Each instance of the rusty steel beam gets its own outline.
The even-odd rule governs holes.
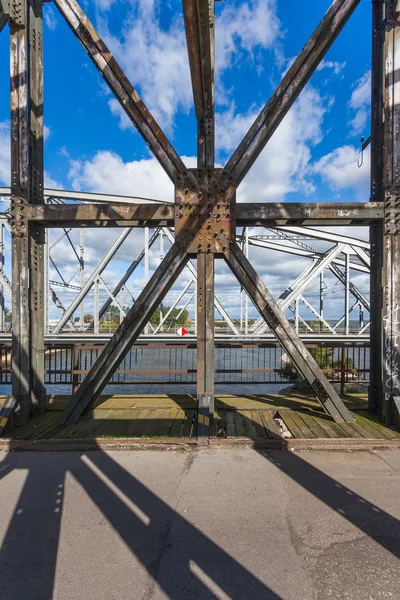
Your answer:
[[[83,412],[87,412],[97,399],[145,326],[154,312],[182,271],[188,259],[188,255],[184,249],[174,244],[169,251],[110,340],[64,411],[61,418],[62,423],[74,423]]]
[[[198,126],[198,167],[214,166],[214,64],[215,60],[214,9],[214,0],[183,0],[183,8],[188,52],[196,117]]]
[[[225,260],[239,282],[247,292],[262,316],[286,352],[294,366],[310,385],[324,410],[333,417],[336,422],[355,422],[353,417],[328,381],[312,356],[307,350],[273,297],[242,251],[236,243],[232,243],[224,255]]]
[[[128,116],[132,121],[145,141],[168,175],[173,182],[180,181],[182,176],[186,174],[186,168],[180,157],[172,146],[159,126],[122,70],[78,3],[74,0],[55,0],[55,4],[71,29],[82,45]]]
[[[226,165],[224,171],[226,177],[233,186],[238,186],[262,151],[291,107],[348,20],[361,0],[334,0],[326,14],[286,74],[270,99],[262,110]]]
[[[48,227],[115,227],[144,227],[173,226],[175,210],[174,205],[165,203],[133,204],[126,203],[105,205],[106,204],[91,204],[65,204],[61,205],[43,204],[29,207],[29,219]]]
[[[7,10],[7,13],[4,6],[5,0],[0,0],[0,33],[7,24],[9,19],[9,15]]]
[[[214,401],[214,293],[215,264],[214,254],[200,253],[197,256],[197,391],[198,397],[202,397],[206,396],[209,402],[208,407],[208,413],[212,416],[215,410]],[[206,426],[210,423],[202,423]]]
[[[380,222],[384,217],[384,204],[375,202],[364,203],[358,202],[328,202],[324,203],[244,203],[236,205],[237,226],[269,226],[330,225],[334,226],[355,225],[364,226]],[[68,204],[60,205],[42,204],[29,207],[28,212],[28,219],[44,226],[56,228],[61,227],[115,227],[119,226],[152,227],[164,226],[172,227],[174,223],[175,208],[173,204],[131,204],[125,203],[108,205],[88,204]]]
[[[28,4],[28,59],[29,69],[28,90],[28,136],[29,140],[28,155],[29,165],[28,200],[31,205],[43,203],[44,177],[43,105],[43,58],[42,35],[43,24],[42,11],[42,0],[31,0]],[[30,383],[31,411],[33,416],[44,414],[46,405],[46,390],[44,380],[44,307],[45,285],[44,277],[45,243],[45,229],[34,223],[29,223],[28,229],[29,235],[29,259],[30,283],[29,296],[30,318]]]
[[[236,218],[238,226],[268,226],[305,225],[309,226],[316,225],[328,225],[333,226],[356,225],[364,226],[382,220],[384,216],[384,208],[382,203],[340,202],[323,202],[319,203],[240,203],[236,205]]]
[[[28,151],[27,92],[27,20],[25,0],[15,0],[10,7],[10,97],[11,111],[10,120],[11,142],[11,212],[12,278],[12,313],[13,317],[12,342],[12,394],[17,399],[16,408],[19,424],[28,424],[30,414],[29,333],[29,243],[26,213],[28,198]]]
[[[197,124],[197,165],[199,169],[214,169],[215,146],[214,83],[215,46],[214,33],[214,0],[183,0],[186,35]],[[208,437],[209,418],[214,414],[214,279],[215,264],[214,254],[200,244],[197,248],[197,396],[198,400],[197,423],[197,438]],[[207,201],[215,201],[215,197],[208,197],[208,193],[203,193],[199,205],[207,209]],[[204,192],[209,191],[204,185]]]
[[[387,425],[394,425],[400,416],[400,92],[399,87],[400,65],[400,5],[398,0],[387,0],[385,16],[385,77],[383,145],[383,187],[385,206],[383,257],[383,300],[382,304],[383,342],[383,404],[382,411]]]
[[[384,89],[384,51],[385,37],[384,18],[385,4],[384,0],[372,0],[372,57],[371,80],[371,196],[371,202],[384,202],[383,179],[383,111]],[[369,397],[369,413],[377,415],[382,414],[383,402],[383,361],[384,363],[382,320],[383,296],[383,283],[382,279],[384,246],[384,222],[381,221],[370,227],[370,246],[371,250],[370,279],[370,301],[371,307],[370,316],[371,356]]]

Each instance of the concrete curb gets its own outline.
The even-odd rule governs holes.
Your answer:
[[[275,439],[263,439],[253,440],[246,438],[230,438],[226,439],[218,438],[211,439],[205,442],[198,442],[194,439],[188,438],[142,439],[136,438],[97,438],[92,439],[52,439],[28,440],[0,439],[0,452],[25,451],[76,451],[83,452],[97,450],[112,450],[116,451],[133,450],[185,451],[212,448],[220,449],[237,448],[269,449],[295,451],[310,450],[355,450],[391,449],[400,448],[400,439],[391,440],[340,438],[331,439],[325,438],[283,440]]]

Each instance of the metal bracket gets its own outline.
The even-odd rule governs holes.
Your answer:
[[[176,187],[175,206],[175,223],[176,241],[181,247],[185,247],[189,253],[194,254],[201,252],[222,254],[235,238],[236,219],[235,214],[235,190],[226,186],[222,178],[222,169],[212,169],[202,168],[189,170],[195,177],[198,184],[195,189],[191,186]]]
[[[385,235],[395,235],[400,233],[400,194],[392,193],[386,193],[385,204],[385,212],[384,221],[385,231]]]
[[[21,30],[25,29],[26,25],[25,20],[26,19],[25,14],[25,3],[21,0],[10,0],[9,5],[9,24],[15,29]]]
[[[11,229],[11,233],[16,237],[23,237],[27,235],[28,225],[26,210],[27,204],[24,198],[20,196],[11,196],[11,212],[9,220]]]
[[[387,5],[386,16],[385,21],[387,26],[391,26],[392,27],[396,26],[400,16],[400,0],[387,0]]]

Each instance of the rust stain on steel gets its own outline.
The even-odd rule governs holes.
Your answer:
[[[238,204],[236,208],[237,223],[241,225],[246,224],[267,223],[272,224],[278,222],[289,222],[293,224],[295,222],[314,221],[322,223],[324,221],[340,221],[346,220],[351,223],[358,224],[356,223],[365,224],[374,221],[378,221],[384,218],[384,203],[375,202],[361,203],[339,203],[333,202],[331,203],[248,203]]]
[[[175,238],[177,243],[185,247],[189,253],[221,253],[227,250],[231,242],[235,239],[236,227],[235,206],[236,202],[235,191],[225,185],[222,175],[222,169],[204,169],[189,169],[198,182],[197,189],[193,189],[189,184],[183,187],[177,187],[175,191]]]
[[[148,203],[150,204],[132,204],[125,203],[121,204],[109,205],[89,204],[57,205],[43,204],[29,207],[29,219],[47,225],[63,227],[68,223],[72,223],[76,226],[86,224],[90,226],[96,224],[100,226],[113,226],[119,222],[125,226],[129,222],[144,226],[148,224],[153,226],[161,223],[167,226],[172,226],[174,219],[174,206],[170,204]]]

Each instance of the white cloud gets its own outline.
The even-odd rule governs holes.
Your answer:
[[[44,16],[44,20],[46,25],[50,31],[54,31],[56,28],[58,23],[58,19],[55,11],[53,7],[47,3],[45,3],[44,6],[43,14]]]
[[[338,192],[350,189],[355,190],[357,198],[367,201],[369,196],[370,174],[370,152],[368,148],[364,155],[364,161],[361,168],[358,167],[358,162],[360,158],[359,151],[353,146],[348,145],[337,148],[323,157],[314,165],[313,169],[314,173],[318,174],[333,190]]]
[[[112,5],[116,3],[116,0],[95,0],[95,3],[98,8],[102,11],[109,11],[112,6]]]
[[[108,18],[103,14],[97,18],[98,27],[106,43],[134,86],[138,87],[144,101],[162,127],[168,132],[173,129],[175,115],[179,112],[188,113],[193,106],[192,91],[183,18],[179,13],[168,27],[161,23],[159,15],[159,1],[138,0],[131,3],[130,10],[124,21],[121,31],[117,34],[112,34],[108,26]],[[276,40],[280,33],[279,21],[276,15],[275,0],[250,0],[237,7],[224,4],[216,20],[216,68],[219,73],[231,66],[239,54],[244,51],[251,54],[255,48],[272,48],[277,52]],[[120,119],[120,126],[124,129],[132,125],[117,101],[111,100],[109,104],[112,113]],[[108,10],[113,2],[109,0],[97,0],[98,7],[103,10]],[[221,96],[217,89],[217,97]]]
[[[51,128],[45,125],[43,127],[43,133],[44,141],[48,141],[47,140],[50,136],[52,132],[51,133]]]
[[[325,113],[330,109],[331,99],[320,95],[317,90],[308,85],[302,93],[297,101],[282,122],[242,183],[238,191],[238,200],[248,202],[283,201],[288,193],[300,191],[306,194],[310,193],[315,189],[310,173],[311,147],[321,141],[323,137],[322,125]],[[260,107],[255,108],[247,115],[235,114],[233,105],[229,110],[217,116],[217,148],[225,153],[235,149],[259,113]]]
[[[317,71],[320,71],[324,69],[332,69],[332,70],[335,75],[341,74],[339,73],[345,68],[346,64],[346,62],[341,63],[336,61],[330,61],[322,60],[322,61],[317,68]]]
[[[108,105],[111,111],[112,115],[119,119],[119,126],[121,130],[130,129],[136,130],[135,126],[122,107],[118,101],[114,96],[108,101]]]
[[[350,101],[350,107],[356,110],[366,105],[370,105],[371,87],[371,72],[369,69],[355,84],[355,88],[352,93]]]
[[[155,158],[145,159],[128,162],[124,162],[120,156],[112,151],[98,151],[91,160],[70,160],[69,178],[74,189],[88,191],[146,197],[167,201],[173,201],[173,186],[169,178]],[[182,157],[187,167],[196,167],[196,157]]]
[[[250,0],[237,6],[230,4],[226,5],[216,20],[216,69],[221,70],[230,67],[239,51],[244,50],[252,54],[255,47],[265,48],[273,48],[280,33],[280,23],[276,13],[276,0]]]
[[[56,180],[46,171],[44,173],[44,184],[46,188],[62,190],[64,186],[60,182]]]
[[[368,117],[368,113],[371,102],[371,72],[369,69],[360,79],[355,82],[354,87],[349,104],[349,108],[355,113],[349,124],[351,127],[351,135],[357,135],[364,132]]]
[[[134,86],[138,87],[145,102],[159,123],[167,130],[172,128],[174,115],[179,111],[189,112],[192,102],[192,96],[184,30],[182,18],[176,18],[166,31],[161,27],[156,8],[145,0],[139,0],[130,10],[124,22],[123,28],[118,37],[110,33],[106,18],[98,18],[99,28],[108,46]],[[122,111],[117,103],[111,102],[112,113],[121,116]],[[122,128],[126,127],[128,122],[126,118],[120,121]]]

